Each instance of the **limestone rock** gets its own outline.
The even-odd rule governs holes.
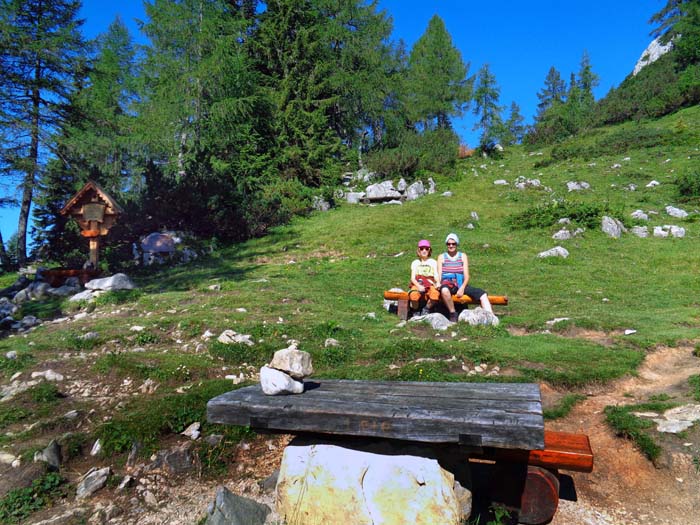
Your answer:
[[[351,204],[357,204],[365,197],[365,193],[363,192],[350,192],[346,193],[346,201]]]
[[[408,186],[406,190],[406,199],[409,201],[415,200],[421,197],[426,194],[426,190],[422,181],[417,181]]]
[[[96,296],[92,290],[85,290],[74,295],[69,298],[69,302],[88,301],[92,300]]]
[[[631,213],[631,217],[638,220],[648,221],[649,219],[648,214],[643,211],[644,210],[638,209]]]
[[[673,217],[678,218],[684,218],[688,217],[688,213],[684,210],[671,206],[666,206],[665,210],[667,214]]]
[[[409,322],[426,322],[431,325],[433,329],[442,331],[448,328],[454,324],[450,321],[443,315],[439,313],[431,313],[431,314],[415,316],[410,319],[409,318]]]
[[[673,225],[654,226],[653,235],[655,237],[659,237],[664,238],[670,236],[674,237],[679,238],[685,237],[686,232],[684,228]]]
[[[482,325],[486,326],[490,325],[494,326],[498,326],[500,322],[497,316],[492,313],[485,310],[480,307],[475,308],[470,310],[466,309],[461,312],[458,318],[459,322],[465,322],[472,326]]]
[[[164,450],[158,452],[154,461],[149,467],[151,469],[163,469],[170,474],[175,476],[193,471],[197,468],[197,456],[192,453],[192,443],[188,442],[181,445]]]
[[[290,347],[275,352],[272,360],[268,366],[286,373],[295,379],[299,380],[309,376],[313,373],[313,368],[311,356],[308,352],[303,351]]]
[[[233,494],[223,486],[218,486],[215,501],[209,506],[205,525],[263,525],[267,517],[271,510],[268,506],[247,498]]]
[[[260,370],[260,381],[263,392],[267,395],[301,394],[304,390],[303,382],[295,380],[283,372],[267,366],[263,366]]]
[[[370,199],[375,199],[398,198],[402,195],[395,189],[391,180],[387,180],[380,183],[370,185],[366,189],[366,197]]]
[[[188,437],[193,440],[198,439],[201,433],[200,430],[201,426],[201,422],[194,422],[187,427],[181,434]]]
[[[94,467],[84,475],[77,488],[76,495],[76,499],[85,499],[104,487],[111,472],[110,467],[105,467],[101,469],[97,469]]]
[[[44,450],[36,452],[33,458],[34,462],[45,462],[51,469],[55,470],[59,469],[62,461],[61,448],[57,441],[52,439]]]
[[[254,346],[254,342],[252,340],[250,335],[246,334],[239,334],[232,330],[229,329],[222,332],[217,339],[220,342],[224,344],[244,344],[248,346]]]
[[[430,524],[457,525],[465,518],[463,507],[464,498],[458,499],[454,489],[454,475],[441,468],[436,460],[412,455],[393,455],[361,451],[330,444],[295,445],[294,441],[284,451],[277,487],[277,511],[290,524],[315,524],[338,523],[338,517],[343,516],[344,525],[364,525],[369,523],[426,525]]]
[[[623,224],[617,219],[606,216],[602,218],[601,228],[604,233],[611,237],[616,238],[620,238],[621,234],[627,231]]]
[[[579,191],[583,190],[590,189],[590,184],[586,182],[582,181],[581,182],[573,181],[569,181],[571,182],[567,182],[567,188],[569,192],[575,191]]]
[[[539,258],[558,257],[565,258],[569,256],[569,251],[564,248],[560,246],[557,246],[551,249],[541,252],[538,255]]]
[[[659,38],[655,38],[644,51],[634,67],[633,76],[635,76],[646,66],[654,62],[673,48],[673,42],[671,41],[666,44],[661,44]]]
[[[91,290],[103,290],[107,291],[116,290],[129,290],[137,288],[125,273],[118,273],[109,277],[98,279],[94,279],[85,284],[85,288]]]
[[[31,377],[33,379],[37,378],[42,377],[48,381],[55,382],[59,382],[64,380],[64,376],[61,374],[50,369],[49,370],[32,372]]]
[[[635,226],[631,228],[631,233],[636,236],[641,238],[645,238],[649,236],[649,234],[647,226]]]

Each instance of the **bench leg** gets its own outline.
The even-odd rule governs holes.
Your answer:
[[[409,311],[409,301],[406,299],[398,300],[398,307],[397,311],[398,317],[402,320],[407,320]]]
[[[559,481],[555,473],[545,468],[523,464],[496,464],[497,474],[492,478],[491,499],[494,503],[501,504],[517,514],[519,524],[532,525],[538,525],[549,523],[554,516],[558,507],[559,497]]]

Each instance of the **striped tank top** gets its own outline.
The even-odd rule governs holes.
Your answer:
[[[444,280],[446,279],[451,280],[456,279],[459,287],[461,286],[464,280],[464,266],[461,252],[457,252],[454,258],[450,258],[446,251],[443,255],[442,274],[441,279]]]

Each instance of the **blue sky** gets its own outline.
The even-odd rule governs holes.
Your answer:
[[[537,102],[536,94],[542,87],[549,68],[553,65],[567,82],[571,73],[578,71],[581,57],[585,49],[589,55],[594,72],[600,77],[600,84],[595,91],[596,99],[601,98],[628,75],[651,40],[649,18],[666,4],[666,0],[597,0],[575,1],[547,0],[505,0],[489,2],[477,2],[464,0],[380,0],[379,8],[387,10],[393,19],[395,40],[402,39],[409,49],[425,30],[431,17],[436,14],[442,18],[465,62],[470,64],[469,74],[474,75],[483,64],[488,63],[501,89],[501,104],[507,107],[515,100],[529,124],[532,120]],[[92,38],[104,31],[117,15],[121,16],[135,38],[140,39],[135,19],[146,18],[141,0],[84,0],[81,17],[85,19],[84,31],[85,37]],[[466,144],[473,145],[478,142],[478,133],[472,130],[474,119],[470,114],[454,121],[455,130]],[[16,230],[17,210],[0,209],[0,226],[5,242]],[[3,184],[0,189],[4,193],[12,192],[13,188]]]

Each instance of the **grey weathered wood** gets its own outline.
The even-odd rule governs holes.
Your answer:
[[[341,435],[366,436],[436,443],[463,443],[471,445],[534,450],[544,449],[544,427],[539,386],[535,384],[388,382],[337,380],[306,381],[304,394],[285,396],[265,396],[259,384],[226,393],[209,401],[207,408],[208,420],[213,423],[242,425],[254,428],[291,432],[310,432]]]

